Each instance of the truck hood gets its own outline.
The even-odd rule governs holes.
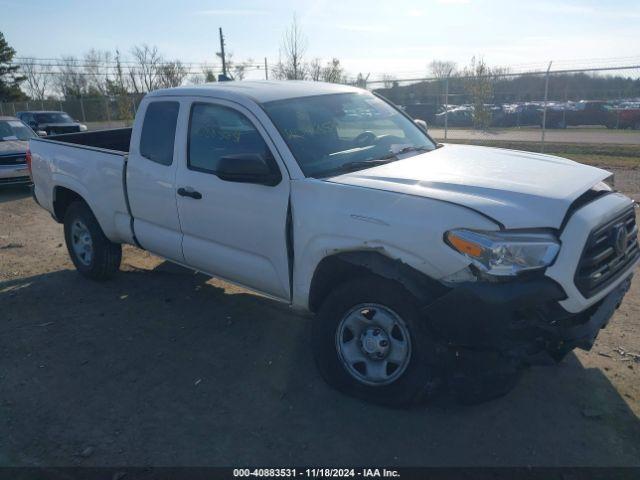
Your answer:
[[[477,210],[499,222],[507,228],[559,228],[571,203],[588,189],[611,175],[607,171],[558,157],[521,151],[484,147],[449,144],[435,150],[383,165],[325,179],[331,182],[426,197],[454,203]]]

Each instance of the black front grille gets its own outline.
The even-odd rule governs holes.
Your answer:
[[[638,234],[634,208],[632,207],[604,225],[598,227],[590,233],[575,275],[575,284],[582,295],[588,298],[599,292],[618,278],[640,255],[637,238]]]
[[[0,156],[0,165],[17,165],[26,164],[26,161],[25,154],[19,154],[15,155],[8,155]]]
[[[47,127],[47,130],[48,134],[59,134],[79,132],[80,130],[79,126],[75,125],[72,125],[68,126],[53,126]]]

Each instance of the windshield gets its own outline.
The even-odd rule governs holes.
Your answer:
[[[435,145],[425,133],[410,120],[384,101],[368,92],[358,93],[332,94],[267,102],[263,106],[285,140],[306,176],[319,177],[367,168],[418,153],[435,149]]]
[[[21,140],[25,141],[36,136],[32,130],[18,120],[0,120],[0,141]]]
[[[55,123],[74,123],[74,120],[67,114],[63,112],[49,112],[45,113],[39,113],[34,115],[36,120],[39,124]]]

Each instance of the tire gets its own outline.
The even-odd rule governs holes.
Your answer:
[[[338,286],[330,293],[321,306],[312,326],[312,345],[316,363],[321,374],[328,384],[345,393],[370,402],[397,407],[420,403],[434,396],[443,383],[445,350],[433,341],[429,333],[426,319],[420,314],[417,300],[398,283],[374,276],[367,276],[348,281]],[[383,355],[382,351],[365,353],[363,343],[378,338],[388,338],[387,356],[380,360],[370,355]],[[346,358],[347,345],[359,348],[365,361],[353,363]],[[368,316],[358,331],[351,331],[348,325],[350,318],[363,316],[362,312]],[[369,366],[385,379],[371,380]],[[408,352],[402,361],[395,361],[395,369],[392,359],[401,356],[408,345]],[[390,335],[382,325],[388,325],[394,322]],[[382,330],[378,337],[374,337],[376,329]],[[387,366],[380,370],[380,365]]]
[[[506,395],[516,386],[526,366],[520,360],[507,357],[497,352],[487,351],[458,351],[456,357],[456,363],[449,381],[449,385],[458,403],[466,405],[475,405]]]
[[[110,278],[118,271],[121,261],[121,245],[112,242],[106,237],[91,210],[84,201],[75,201],[68,208],[64,217],[64,230],[66,246],[72,261],[79,273],[88,278],[100,281]]]

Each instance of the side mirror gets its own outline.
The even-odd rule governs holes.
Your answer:
[[[216,173],[219,178],[226,181],[242,183],[250,183],[271,186],[277,185],[281,180],[281,175],[279,171],[273,169],[265,157],[259,154],[245,153],[241,154],[229,155],[220,158]]]
[[[421,119],[414,119],[414,123],[419,127],[426,132],[428,131],[428,127],[426,121],[425,121]]]
[[[43,137],[47,136],[47,132],[43,130],[37,130],[36,133],[39,137]]]

